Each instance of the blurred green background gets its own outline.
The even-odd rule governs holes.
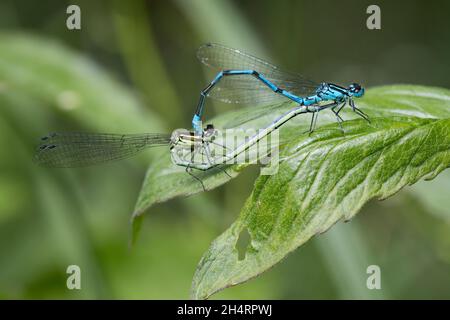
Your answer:
[[[1,0],[0,5],[0,298],[124,298],[153,299],[188,298],[191,280],[198,261],[211,242],[234,220],[251,191],[258,169],[251,169],[221,188],[188,198],[178,199],[150,208],[137,245],[129,251],[129,220],[148,164],[157,153],[146,153],[134,159],[92,168],[52,170],[37,167],[31,162],[34,146],[40,136],[50,131],[69,130],[100,132],[168,132],[177,127],[189,127],[199,92],[212,78],[195,58],[196,47],[210,41],[244,49],[292,71],[300,71],[318,81],[331,81],[339,83],[360,82],[369,87],[382,84],[409,83],[449,87],[450,30],[447,15],[450,10],[449,1],[376,1],[381,8],[382,30],[371,31],[366,28],[366,8],[372,1],[213,1],[191,0],[156,1],[47,1]],[[419,183],[382,202],[372,201],[349,223],[340,223],[323,235],[313,239],[265,274],[247,283],[221,292],[212,298],[284,299],[337,298],[450,298],[450,175],[445,171],[433,181]],[[70,3],[81,6],[81,30],[66,29],[66,8]],[[382,290],[368,290],[366,268],[372,264],[380,265],[382,275]],[[73,263],[81,267],[82,290],[68,290],[66,268]],[[209,116],[235,108],[210,102]]]

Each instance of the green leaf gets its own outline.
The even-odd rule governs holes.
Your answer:
[[[196,180],[186,172],[186,168],[174,165],[170,158],[170,153],[164,150],[150,166],[146,174],[142,188],[133,214],[131,219],[132,227],[132,245],[136,240],[140,229],[144,211],[154,204],[164,202],[178,196],[187,196],[198,193],[203,191],[203,186]],[[229,181],[233,177],[237,176],[242,167],[234,166],[233,167],[223,168],[226,173],[220,169],[216,168],[206,171],[194,172],[195,176],[202,180],[203,184],[208,191]]]
[[[370,89],[364,97],[364,98],[356,101],[359,107],[368,112],[371,116],[409,116],[423,118],[437,118],[442,119],[450,117],[450,91],[442,88],[417,86],[413,85],[394,85],[390,86],[383,86]]]
[[[270,176],[262,176],[257,179],[253,193],[247,201],[237,221],[214,241],[200,262],[193,281],[192,298],[203,299],[222,289],[245,281],[256,276],[284,258],[287,254],[317,234],[324,232],[341,218],[347,220],[354,216],[367,201],[373,198],[383,199],[393,194],[406,185],[412,184],[422,177],[432,178],[450,165],[450,119],[438,120],[414,118],[397,118],[390,120],[383,118],[377,118],[372,120],[372,126],[368,126],[361,120],[350,121],[346,126],[346,134],[344,135],[335,130],[324,130],[310,137],[300,136],[289,144],[283,151],[278,174]],[[239,260],[236,245],[240,235],[244,231],[249,233],[251,238],[244,259]]]
[[[235,223],[214,241],[201,260],[193,280],[192,298],[203,299],[224,288],[241,283],[263,272],[281,260],[290,252],[318,233],[324,232],[340,219],[350,220],[367,201],[373,198],[383,199],[426,176],[429,180],[450,165],[450,92],[445,89],[406,85],[376,87],[368,90],[364,98],[357,100],[358,106],[371,116],[372,124],[359,119],[349,108],[343,112],[345,133],[339,129],[331,112],[320,112],[319,128],[311,135],[303,134],[309,125],[310,118],[303,115],[291,120],[281,128],[280,160],[278,173],[271,176],[260,176],[255,183],[255,187]],[[167,153],[149,167],[133,218],[142,217],[142,213],[155,203],[165,201],[177,196],[186,196],[203,191],[201,185],[179,168],[173,165]],[[251,119],[238,126],[248,128],[261,128],[294,105],[287,103],[279,106],[268,106],[242,109],[219,116],[211,121],[218,128],[233,127],[243,119]],[[219,170],[197,173],[209,190],[231,179]],[[245,258],[240,260],[237,245],[240,235],[248,232],[251,239],[245,253]],[[246,165],[226,168],[234,178]]]

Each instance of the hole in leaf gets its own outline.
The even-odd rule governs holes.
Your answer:
[[[251,240],[251,237],[247,229],[247,228],[244,227],[240,233],[237,241],[235,246],[238,251],[238,259],[239,261],[245,259],[246,252]]]

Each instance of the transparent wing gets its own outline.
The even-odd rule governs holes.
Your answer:
[[[242,51],[217,44],[207,44],[202,46],[198,49],[197,56],[200,61],[207,66],[216,70],[255,70],[277,86],[298,96],[307,96],[313,94],[318,86],[316,82],[310,80],[298,74],[282,71],[276,66]],[[253,103],[257,104],[275,102],[284,100],[287,98],[275,93],[257,79],[249,75],[234,75],[222,78],[218,84],[210,91],[209,96],[224,102],[243,103],[249,104]]]
[[[37,164],[48,167],[74,167],[87,166],[130,157],[142,150],[150,147],[166,145],[170,142],[170,135],[166,134],[115,134],[73,133],[70,132],[66,133],[52,133],[46,136],[42,137],[39,145],[36,150],[34,159]]]
[[[280,103],[283,101],[287,100],[287,98],[272,91],[271,89],[264,85],[257,79],[249,75],[235,75],[231,76],[223,77],[208,94],[208,97],[227,103],[262,105],[260,104]]]
[[[215,118],[214,122],[216,126],[225,129],[237,128],[241,127],[250,128],[261,128],[266,126],[272,122],[278,116],[290,110],[296,106],[295,103],[288,100],[280,103],[268,105],[260,105],[252,107],[246,107],[232,113],[233,114],[226,113]]]

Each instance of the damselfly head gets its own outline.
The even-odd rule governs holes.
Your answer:
[[[215,130],[213,124],[207,124],[206,128],[204,130],[203,135],[206,136],[210,136],[214,134],[215,132]]]
[[[203,131],[203,135],[202,135],[205,141],[211,141],[215,140],[219,132],[213,125],[214,124],[208,124]]]
[[[363,96],[365,91],[363,87],[362,87],[357,83],[353,83],[348,87],[348,91],[352,94],[351,95],[355,97],[359,97]]]

